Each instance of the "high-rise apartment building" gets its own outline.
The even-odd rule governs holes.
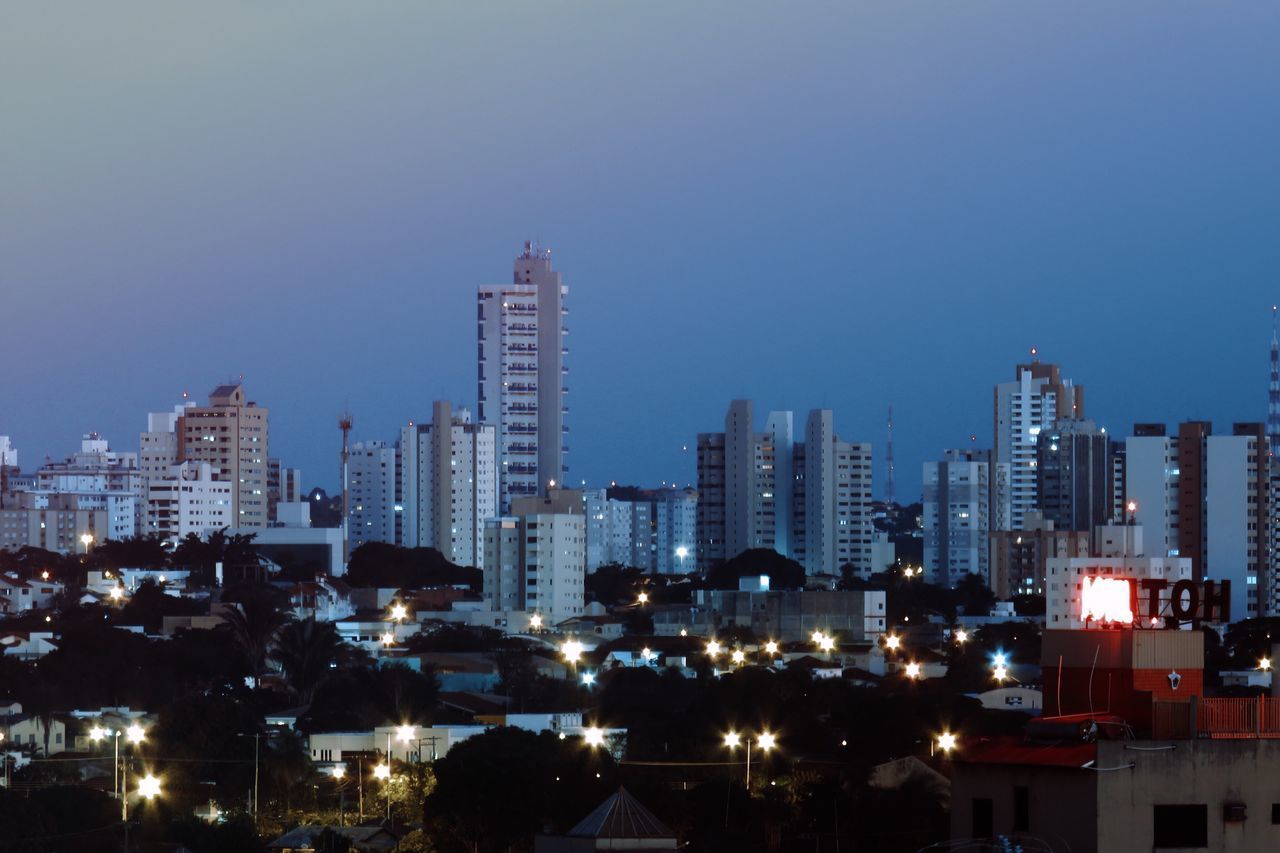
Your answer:
[[[518,498],[513,503],[511,515],[488,520],[484,532],[484,598],[492,610],[533,612],[552,625],[583,613],[586,558],[586,531],[582,494],[576,491],[553,489],[547,497]]]
[[[73,495],[78,497],[77,508],[81,510],[104,509],[108,511],[114,538],[134,537],[146,528],[146,489],[144,479],[138,467],[138,453],[112,451],[107,441],[95,432],[82,437],[80,451],[59,462],[48,461],[35,471],[29,491],[36,496]]]
[[[281,504],[296,505],[303,501],[301,469],[284,467],[280,459],[268,457],[268,510],[269,520],[272,525],[288,526],[290,522],[281,515],[279,508]]]
[[[237,528],[265,528],[268,523],[268,472],[269,410],[245,399],[242,383],[219,385],[210,393],[208,406],[185,406],[175,428],[179,450],[177,462],[209,463],[216,479],[234,484],[232,509]]]
[[[926,578],[932,583],[953,588],[966,574],[976,574],[990,586],[989,546],[991,494],[990,471],[991,450],[953,449],[945,452],[942,460],[924,463],[922,509],[924,533],[923,560]]]
[[[807,417],[804,442],[794,441],[792,412],[770,412],[762,432],[754,430],[752,401],[735,399],[728,408],[724,433],[703,433],[698,436],[697,558],[699,567],[709,567],[753,548],[771,549],[802,563],[809,574],[837,573],[843,565],[852,564],[861,575],[873,572],[871,507],[872,462],[870,444],[842,442],[835,434],[831,412],[815,409]]]
[[[1265,615],[1275,578],[1271,572],[1271,477],[1264,423],[1234,423],[1231,435],[1214,435],[1210,422],[1191,421],[1180,424],[1176,436],[1167,436],[1162,424],[1139,424],[1126,442],[1125,495],[1136,507],[1134,518],[1143,526],[1147,552],[1153,556],[1178,556],[1190,559],[1195,579],[1231,580],[1233,613],[1237,619]]]
[[[514,498],[542,494],[565,480],[567,440],[564,422],[566,385],[565,300],[568,290],[551,266],[550,250],[537,250],[528,242],[522,254],[515,259],[512,284],[480,287],[478,294],[478,422],[496,426],[500,469],[500,507],[505,512]]]
[[[614,564],[641,569],[646,572],[654,571],[653,502],[648,500],[623,500],[609,497],[607,489],[583,491],[586,526],[586,570],[591,573],[602,566]]]
[[[350,547],[354,549],[368,542],[394,543],[396,527],[396,481],[397,453],[395,448],[382,441],[356,442],[350,449],[348,463],[349,514],[348,532]]]
[[[1113,520],[1116,505],[1112,443],[1107,433],[1088,420],[1063,418],[1057,421],[1050,429],[1041,431],[1037,439],[1036,468],[1036,481],[1038,508],[1045,520],[1051,521],[1056,529],[1089,532]]]
[[[398,543],[406,547],[433,547],[455,564],[483,568],[485,522],[499,515],[499,486],[497,432],[495,425],[472,423],[468,409],[454,409],[448,402],[438,401],[433,405],[432,423],[407,425],[401,432],[397,468]]]
[[[1058,365],[1040,363],[1036,358],[1030,364],[1017,364],[1014,381],[996,384],[994,391],[993,500],[992,529],[1011,530],[1021,529],[1025,513],[1037,508],[1037,441],[1042,431],[1051,430],[1058,419],[1080,419],[1084,417],[1084,388],[1062,378]]]
[[[684,489],[661,489],[655,496],[653,504],[654,536],[654,571],[663,574],[684,574],[694,570],[696,558],[698,492],[690,488]]]
[[[233,483],[215,480],[209,463],[185,463],[173,466],[167,477],[150,477],[148,487],[147,510],[147,529],[149,533],[175,543],[192,533],[203,538],[212,532],[233,526],[232,503]]]

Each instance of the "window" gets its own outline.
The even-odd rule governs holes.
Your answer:
[[[1029,788],[1025,786],[1014,786],[1013,823],[1013,832],[1026,832],[1030,831],[1029,822]]]
[[[1206,804],[1190,804],[1186,805],[1153,805],[1153,847],[1158,848],[1207,848],[1208,824],[1208,813]]]
[[[989,838],[994,835],[993,826],[993,801],[989,798],[973,798],[972,803],[972,833],[974,838]]]

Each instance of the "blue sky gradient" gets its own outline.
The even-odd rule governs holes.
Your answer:
[[[394,438],[400,423],[428,416],[433,398],[474,404],[474,289],[503,281],[524,238],[549,245],[570,289],[571,481],[692,481],[694,434],[719,428],[729,399],[749,395],[761,409],[832,407],[841,436],[876,443],[878,494],[886,407],[895,404],[900,499],[919,495],[920,462],[975,435],[991,442],[991,389],[1033,345],[1087,388],[1087,413],[1120,435],[1136,420],[1264,420],[1271,302],[1278,300],[1280,5],[1257,3],[596,2],[312,2],[11,4],[0,12],[0,433],[12,436],[26,468],[72,451],[81,432],[100,430],[120,449],[134,448],[146,416],[243,372],[250,396],[272,409],[272,452],[326,488],[337,484],[338,413],[353,411],[357,438]]]

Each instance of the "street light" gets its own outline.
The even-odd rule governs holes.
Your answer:
[[[649,599],[648,593],[643,591],[638,594],[637,599],[638,604],[643,605],[647,603]]]
[[[561,651],[566,660],[571,664],[576,664],[581,658],[584,651],[584,647],[582,643],[574,639],[570,639],[563,643],[561,647]]]
[[[86,553],[89,551],[90,547],[94,541],[94,536],[87,532],[78,537],[84,546]]]
[[[775,641],[770,640],[765,645],[765,649],[766,653],[772,656],[777,654],[779,650],[779,644]]]
[[[161,791],[161,783],[159,779],[152,774],[149,773],[138,782],[138,792],[141,797],[147,800],[151,800],[160,795]]]
[[[945,754],[948,754],[956,748],[957,744],[957,739],[956,735],[947,731],[940,734],[937,739],[937,748]]]
[[[111,600],[115,603],[120,603],[124,597],[124,590],[121,586],[117,585],[110,589],[108,594]]]
[[[1272,662],[1270,658],[1264,656],[1259,660],[1258,669],[1266,672],[1271,670],[1272,666]]]
[[[583,736],[586,744],[591,747],[603,747],[605,742],[605,735],[604,730],[596,726],[591,726],[584,730]]]
[[[964,644],[969,639],[967,631],[959,628],[955,633],[954,638],[958,644]]]
[[[721,653],[722,649],[721,645],[714,639],[710,639],[706,645],[706,651],[709,657],[713,659]]]
[[[391,618],[398,623],[404,620],[408,614],[407,609],[403,603],[394,603],[390,609],[390,614]]]
[[[388,648],[395,644],[395,634],[389,631],[382,634],[380,638],[383,645]]]
[[[744,664],[746,656],[744,651],[740,649],[732,651],[731,658],[732,662],[736,665]]]
[[[374,778],[381,780],[388,780],[391,775],[391,770],[389,765],[384,762],[374,767],[373,772]]]
[[[541,629],[543,625],[543,617],[539,614],[535,613],[530,616],[529,623],[531,629],[536,631]]]
[[[129,742],[135,744],[139,743],[145,738],[145,731],[139,724],[135,723],[130,725],[126,731],[126,735]]]
[[[907,678],[914,680],[919,678],[921,674],[921,668],[919,663],[913,662],[908,662],[905,668],[905,674]]]
[[[993,672],[993,676],[998,682],[1002,682],[1008,678],[1008,671],[1006,666],[1002,665],[995,665]]]
[[[900,646],[901,642],[901,638],[895,635],[887,635],[885,638],[885,645],[888,650],[896,651]]]
[[[595,673],[589,672],[583,672],[581,677],[582,684],[587,687],[593,686],[596,680],[596,676]]]
[[[345,766],[338,765],[331,768],[330,773],[333,779],[338,780],[342,780],[345,775]]]
[[[746,787],[749,795],[750,791],[751,763],[751,750],[753,741],[750,735],[743,736],[735,731],[730,731],[724,735],[723,743],[731,752],[740,745],[746,746]],[[773,733],[767,731],[759,733],[755,738],[753,743],[759,750],[766,753],[776,747],[776,737]]]

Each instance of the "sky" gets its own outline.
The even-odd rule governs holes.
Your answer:
[[[243,374],[248,396],[271,410],[271,451],[312,485],[338,485],[339,413],[354,413],[354,438],[394,440],[402,423],[428,418],[434,398],[475,406],[475,288],[507,281],[524,239],[548,245],[569,289],[570,483],[694,481],[696,433],[719,430],[730,399],[750,396],[758,410],[833,408],[840,437],[875,444],[877,494],[882,493],[886,408],[894,406],[898,499],[918,498],[921,463],[949,447],[992,442],[992,385],[1011,378],[1032,345],[1086,390],[1086,413],[1119,435],[1135,421],[1264,420],[1272,303],[1280,299],[1280,50],[1280,5],[1270,3],[1134,2],[653,2],[172,2],[6,3],[0,15],[0,432],[14,440],[24,469],[70,454],[89,430],[133,451],[147,416]]]

